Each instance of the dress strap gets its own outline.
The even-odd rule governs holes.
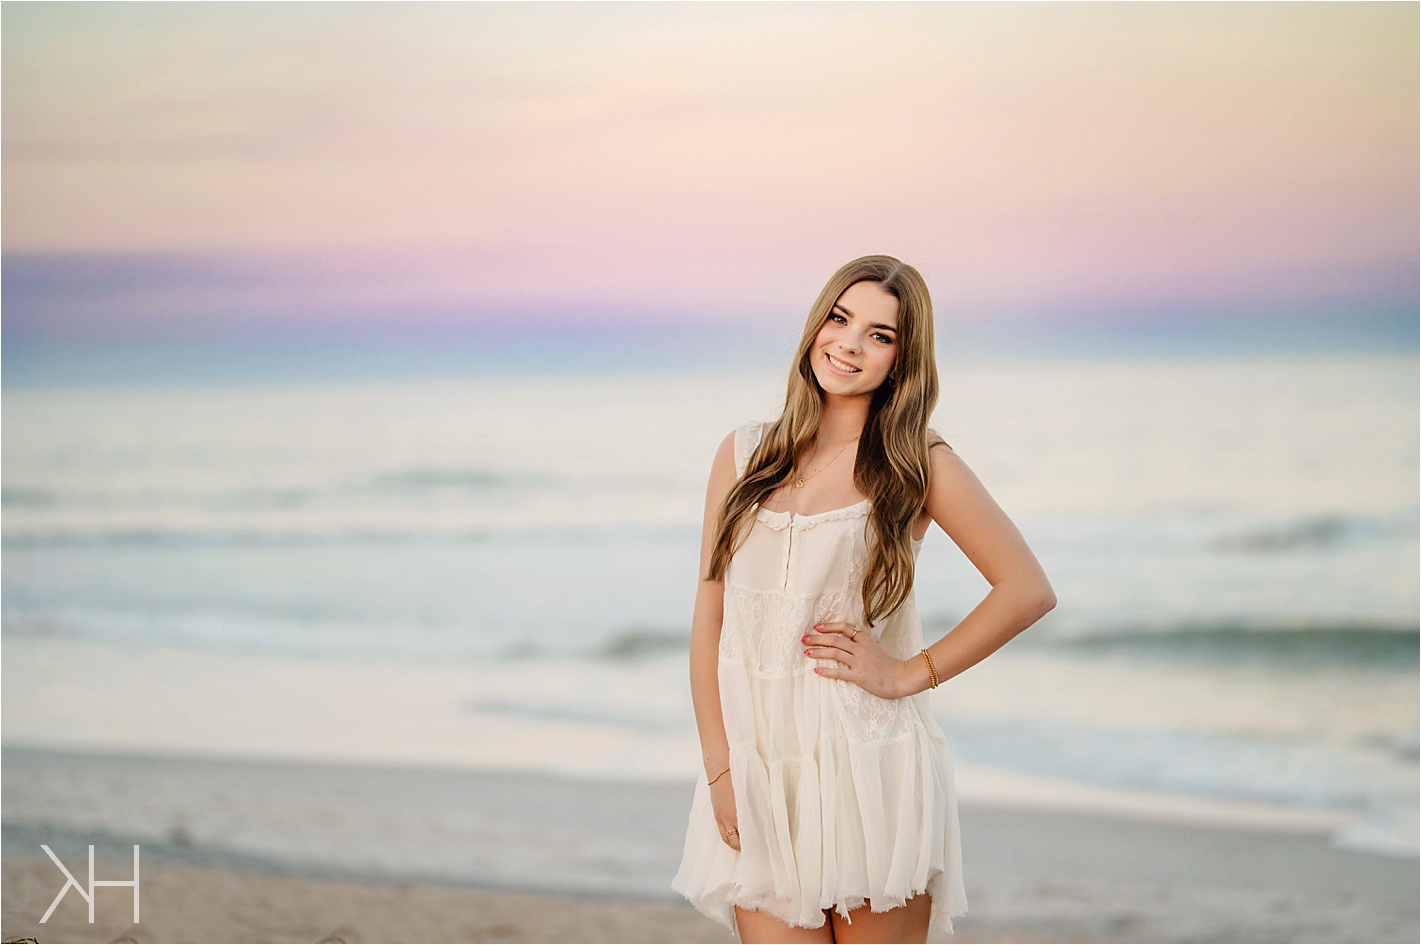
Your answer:
[[[738,426],[735,430],[735,454],[737,479],[744,477],[749,461],[760,442],[767,421],[752,421]]]

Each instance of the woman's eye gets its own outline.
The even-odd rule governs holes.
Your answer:
[[[893,340],[892,338],[881,333],[876,333],[872,336],[881,343],[886,344],[891,344]]]
[[[840,323],[845,323],[846,321],[843,316],[836,313],[830,313],[829,318],[834,321]]]

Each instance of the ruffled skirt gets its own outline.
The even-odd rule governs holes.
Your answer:
[[[866,904],[876,913],[900,906],[923,891],[931,896],[931,929],[951,934],[953,918],[966,912],[951,754],[945,737],[927,709],[926,694],[884,701],[847,682],[804,672],[770,679],[721,662],[721,686],[741,847],[737,852],[721,839],[705,781],[699,778],[691,806],[682,861],[671,886],[699,910],[739,935],[734,906],[758,910],[797,927],[819,928],[826,920],[825,909],[844,915]],[[866,710],[877,710],[871,738],[859,724]]]

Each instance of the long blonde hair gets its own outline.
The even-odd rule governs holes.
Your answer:
[[[848,262],[829,279],[809,311],[789,380],[784,408],[779,418],[767,427],[743,474],[727,495],[719,511],[707,580],[721,581],[758,506],[783,484],[815,437],[821,419],[825,394],[811,367],[811,348],[831,309],[849,286],[869,280],[899,299],[898,346],[889,377],[874,393],[860,439],[853,476],[856,486],[869,498],[874,535],[862,586],[865,620],[870,624],[897,611],[912,591],[914,572],[910,527],[925,505],[929,475],[929,419],[938,399],[939,384],[935,360],[932,305],[926,283],[916,269],[889,255],[869,255]]]

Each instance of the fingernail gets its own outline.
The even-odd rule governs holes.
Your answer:
[[[821,624],[817,624],[813,626],[815,630],[821,629],[823,625]]]
[[[805,651],[804,651],[806,655],[809,655],[810,651],[809,649],[805,649]]]
[[[801,638],[803,643],[807,643],[808,641],[808,635],[806,635]]]
[[[814,671],[817,674],[821,673],[819,668],[815,668]]]

